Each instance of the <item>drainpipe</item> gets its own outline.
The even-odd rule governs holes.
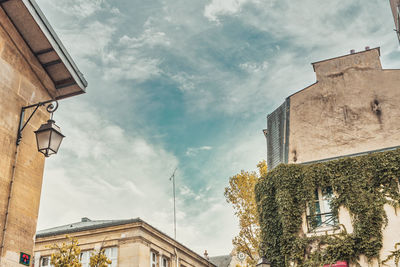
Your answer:
[[[175,256],[176,260],[176,266],[174,267],[179,267],[179,262],[178,255],[176,247],[174,247]]]
[[[5,243],[6,232],[8,223],[8,219],[9,211],[11,200],[13,188],[13,186],[15,178],[15,172],[17,161],[19,149],[18,143],[17,145],[14,157],[14,163],[12,167],[11,179],[8,192],[8,196],[6,209],[3,226],[2,233],[2,239],[0,249],[0,266],[2,266],[2,261]]]

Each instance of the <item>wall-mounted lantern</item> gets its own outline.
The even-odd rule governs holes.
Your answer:
[[[20,116],[20,120],[17,138],[17,147],[21,140],[22,136],[22,132],[27,124],[33,116],[39,107],[47,105],[46,109],[51,115],[51,119],[47,121],[47,123],[41,125],[39,129],[34,132],[36,136],[38,151],[42,153],[47,157],[53,154],[57,153],[63,138],[65,137],[61,132],[60,127],[58,127],[53,119],[53,113],[58,107],[58,101],[54,100],[44,102],[40,102],[36,104],[24,107],[22,107]],[[24,118],[25,110],[31,108],[35,108],[34,110],[25,123],[24,122]]]

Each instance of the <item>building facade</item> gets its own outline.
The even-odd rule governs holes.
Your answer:
[[[293,163],[314,166],[320,162],[328,162],[336,159],[361,156],[378,152],[395,150],[400,148],[400,123],[398,119],[400,115],[400,70],[388,69],[382,69],[379,48],[367,49],[357,53],[353,51],[347,55],[317,62],[312,64],[316,75],[317,82],[288,97],[282,105],[268,115],[267,122],[268,127],[264,132],[267,139],[267,154],[268,168],[273,169],[282,163]],[[344,227],[349,233],[353,232],[354,218],[346,208],[341,207],[336,217],[332,212],[330,203],[338,194],[328,185],[322,188],[315,188],[314,203],[308,205],[313,205],[315,209],[312,214],[310,208],[305,208],[302,217],[302,224],[299,230],[304,236],[311,237],[320,235],[341,233]],[[379,253],[382,259],[388,256],[393,249],[396,243],[400,242],[400,217],[397,209],[385,203],[384,208],[387,218],[387,223],[382,230],[382,247]],[[360,266],[380,266],[377,259],[370,263],[363,255],[359,260]],[[390,261],[388,266],[394,266],[394,262]]]
[[[112,262],[111,266],[130,267],[207,267],[216,267],[215,265],[170,237],[140,219],[116,220],[101,220],[93,221],[87,218],[83,218],[80,222],[70,224],[45,230],[39,231],[36,235],[34,259],[35,266],[40,267],[50,266],[50,256],[54,251],[48,246],[61,243],[66,241],[66,235],[77,239],[81,249],[81,261],[83,267],[88,267],[90,254],[93,251],[98,250],[102,247],[105,248],[105,253]]]
[[[317,82],[288,97],[283,104],[269,115],[267,121],[268,128],[264,131],[267,139],[267,162],[270,170],[280,163],[304,163],[332,159],[349,155],[354,155],[395,148],[400,146],[400,121],[396,118],[400,117],[400,108],[397,103],[400,99],[400,70],[382,69],[379,48],[367,49],[367,50],[335,58],[313,63],[313,67],[316,74]]]
[[[44,164],[44,156],[38,152],[34,132],[50,118],[44,107],[40,107],[23,130],[21,142],[16,146],[21,111],[22,107],[50,100],[57,100],[84,93],[87,83],[77,68],[34,0],[9,0],[0,2],[0,230],[0,266],[20,266],[19,262],[22,252],[27,257],[32,255],[38,214]],[[25,121],[33,110],[27,110]]]
[[[397,34],[400,43],[400,0],[390,0],[391,9],[393,14],[395,26],[395,30]]]

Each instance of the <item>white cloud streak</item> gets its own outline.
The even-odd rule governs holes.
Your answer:
[[[41,214],[51,215],[52,219],[48,221],[47,217],[39,217],[39,228],[43,228],[74,221],[85,216],[100,219],[126,218],[139,216],[153,221],[153,210],[169,210],[168,202],[170,198],[168,176],[171,169],[178,164],[177,158],[161,147],[150,143],[142,136],[125,132],[122,128],[101,117],[96,109],[92,107],[88,108],[84,102],[63,104],[63,108],[74,110],[74,113],[60,111],[56,119],[63,122],[62,128],[67,137],[63,142],[58,156],[47,160],[40,211]],[[148,203],[140,206],[136,203]]]
[[[198,154],[199,152],[203,151],[207,151],[212,150],[212,147],[210,146],[202,146],[200,147],[189,147],[186,152],[186,155],[189,156],[194,156]]]

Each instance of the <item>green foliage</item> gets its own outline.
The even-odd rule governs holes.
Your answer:
[[[400,150],[399,150],[378,153],[326,162],[306,165],[294,164],[281,164],[261,178],[257,184],[255,190],[261,229],[261,239],[260,250],[271,261],[273,266],[288,266],[290,262],[294,262],[299,266],[318,266],[324,263],[332,263],[342,259],[356,265],[360,255],[364,255],[370,260],[379,258],[379,252],[382,247],[382,231],[387,223],[387,218],[384,208],[385,203],[395,207],[399,207],[400,195],[399,189],[400,167]],[[337,215],[340,207],[347,208],[352,218],[353,232],[349,235],[344,229],[341,234],[333,236],[326,235],[308,238],[302,230],[302,216],[308,206],[312,209],[314,205],[307,205],[314,202],[314,189],[331,186],[336,196],[330,205],[335,215]]]

